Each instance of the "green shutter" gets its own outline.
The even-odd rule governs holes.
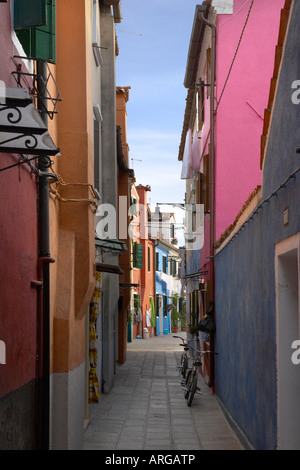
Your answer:
[[[148,270],[150,273],[151,269],[151,254],[150,247],[148,247]]]
[[[23,29],[46,25],[46,8],[47,0],[14,0],[14,29]]]
[[[175,236],[175,228],[174,224],[171,224],[170,227],[170,234],[171,238],[174,238]]]
[[[48,0],[47,5],[47,21],[46,25],[35,28],[35,32],[34,39],[33,49],[35,52],[34,56],[48,61],[49,62],[55,63],[56,57],[56,36],[55,38],[56,30],[56,15],[55,0]]]
[[[55,0],[26,0],[26,4],[33,3],[37,1],[45,7],[45,21],[35,25],[35,27],[26,26],[24,25],[30,23],[28,16],[24,13],[24,9],[18,6],[14,9],[18,12],[17,15],[21,18],[22,14],[26,21],[19,20],[17,23],[15,18],[15,28],[19,39],[27,55],[38,59],[42,59],[55,64],[56,58],[56,9]],[[18,0],[18,4],[23,2],[23,0]],[[23,25],[21,30],[19,25]]]
[[[167,273],[167,259],[165,255],[163,255],[163,272],[166,273]]]
[[[133,265],[135,268],[142,269],[143,267],[143,245],[138,243],[134,243],[133,250]]]
[[[160,253],[156,252],[156,271],[159,271],[159,254]]]

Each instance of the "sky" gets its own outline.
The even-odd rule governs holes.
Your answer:
[[[203,3],[195,0],[121,0],[122,22],[116,25],[119,53],[116,63],[116,86],[131,86],[127,108],[127,139],[130,150],[130,167],[135,170],[136,184],[151,185],[151,192],[147,194],[152,210],[156,203],[184,203],[185,191],[185,180],[180,179],[182,163],[178,161],[178,156],[186,102],[187,89],[183,86],[189,45],[196,5]],[[173,211],[172,206],[161,206],[162,211]],[[180,223],[180,210],[175,220]]]

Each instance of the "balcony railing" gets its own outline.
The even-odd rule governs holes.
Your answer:
[[[12,59],[16,69],[11,73],[16,81],[18,87],[25,88],[28,92],[36,106],[39,104],[40,109],[48,115],[51,120],[58,111],[57,105],[62,99],[61,95],[54,77],[46,60],[44,62],[46,66],[46,73],[44,77],[37,73],[37,59],[31,57],[13,56]],[[33,66],[33,71],[24,70],[25,65],[23,61],[31,61]]]

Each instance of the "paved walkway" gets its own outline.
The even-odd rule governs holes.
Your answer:
[[[146,340],[138,339],[129,344],[126,363],[117,367],[115,379],[115,386],[109,394],[102,394],[98,404],[90,405],[90,423],[85,432],[84,449],[91,450],[242,450],[243,448],[226,419],[215,397],[204,383],[200,386],[203,395],[196,394],[191,407],[188,407],[180,383],[180,377],[177,368],[182,350],[178,339],[174,339],[171,335],[153,337]]]

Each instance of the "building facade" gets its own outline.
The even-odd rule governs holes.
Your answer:
[[[42,411],[38,404],[37,386],[39,382],[39,375],[37,371],[37,355],[40,351],[36,340],[42,315],[39,311],[41,278],[40,277],[38,233],[39,214],[37,205],[38,185],[38,170],[33,162],[10,167],[21,162],[27,156],[21,157],[16,153],[3,150],[2,142],[6,139],[1,131],[0,143],[1,151],[1,216],[0,220],[1,242],[0,257],[2,265],[1,272],[0,331],[1,348],[0,381],[0,449],[34,449],[39,443],[36,422],[42,420]],[[8,88],[16,89],[17,85],[13,75],[16,69],[11,57],[26,55],[13,27],[13,5],[11,1],[0,5],[1,50],[0,70],[1,90],[0,106],[1,125],[5,124],[6,106],[10,106]],[[29,72],[30,64],[22,61],[22,67],[25,72]],[[20,146],[20,155],[25,146]]]
[[[103,307],[101,319],[105,341],[99,357],[99,382],[107,391],[112,387],[118,343],[115,334],[118,319],[119,255],[125,247],[119,240],[105,248],[95,234],[95,215],[100,198],[117,209],[117,151],[115,65],[117,51],[115,23],[121,21],[120,2],[86,0],[81,2],[46,0],[39,2],[39,9],[35,0],[21,1],[1,2],[1,78],[8,100],[18,112],[18,102],[34,107],[39,114],[35,121],[39,123],[32,143],[21,144],[4,153],[3,166],[19,165],[4,172],[3,195],[10,205],[2,204],[3,240],[7,245],[1,247],[2,264],[7,266],[7,255],[15,262],[3,284],[9,283],[10,289],[1,291],[1,304],[5,310],[1,315],[1,344],[5,345],[5,362],[1,382],[1,448],[16,449],[82,449],[84,428],[88,415],[90,365],[94,365],[94,351],[89,348],[90,306],[101,286]],[[14,212],[22,229],[14,236],[9,210]],[[28,157],[39,155],[36,164]],[[28,134],[27,120],[24,132]]]
[[[299,42],[299,32],[298,27],[300,11],[298,2],[285,1],[281,14],[273,71],[261,139],[261,158],[260,165],[263,173],[262,188],[244,204],[234,225],[219,239],[216,258],[216,299],[217,325],[223,325],[217,330],[216,347],[219,353],[216,368],[217,394],[232,420],[236,423],[250,448],[266,450],[300,450],[300,434],[299,423],[300,411],[298,398],[299,384],[299,349],[297,354],[297,346],[299,339],[300,311],[299,306],[299,245],[300,223],[299,200],[299,137],[298,133],[299,111],[298,89],[299,61],[295,57]]]
[[[269,83],[273,68],[273,53],[276,42],[281,9],[284,3],[282,0],[259,3],[251,2],[248,6],[241,0],[234,0],[225,2],[204,2],[196,8],[189,49],[184,84],[187,89],[187,100],[178,159],[183,162],[181,178],[187,181],[186,204],[200,204],[204,209],[204,217],[202,226],[204,240],[200,250],[186,250],[186,267],[187,313],[194,320],[193,328],[215,302],[215,242],[224,231],[234,220],[244,202],[261,183],[261,171],[259,167],[260,138],[265,108],[268,97]],[[209,386],[214,387],[215,362],[213,355],[206,367]],[[214,348],[214,334],[201,346]],[[255,44],[264,44],[263,48],[258,48]]]

